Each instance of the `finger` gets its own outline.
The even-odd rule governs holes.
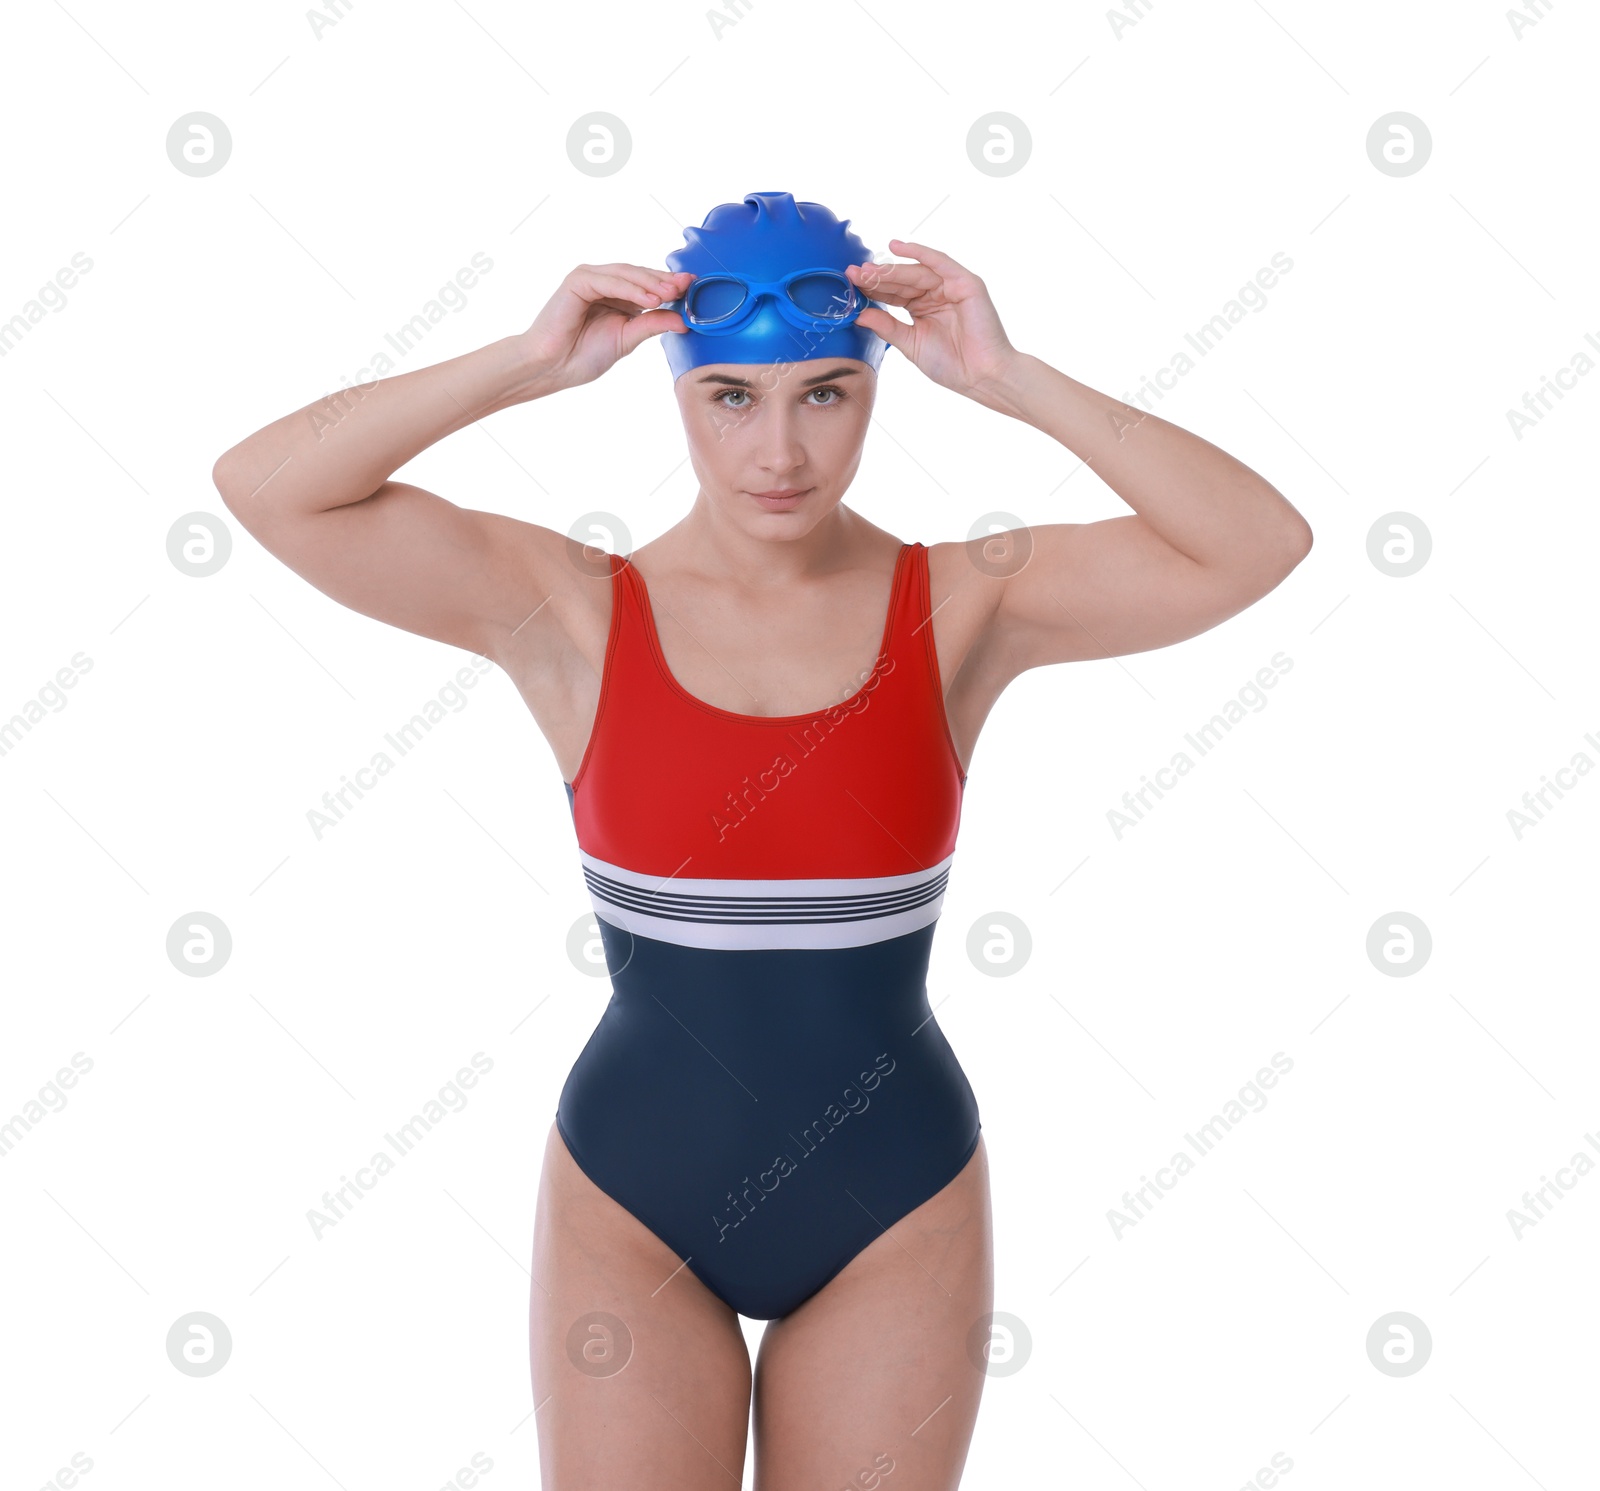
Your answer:
[[[878,335],[896,349],[908,354],[913,327],[900,321],[886,311],[875,307],[868,307],[860,312],[857,318],[857,324],[864,326],[870,331]]]
[[[624,281],[606,282],[579,282],[562,286],[561,295],[565,297],[564,309],[569,317],[586,320],[603,311],[620,312],[631,315],[658,308],[661,300],[651,292],[645,291]]]
[[[925,308],[944,303],[944,282],[937,279],[930,285],[897,285],[887,278],[880,277],[871,285],[864,280],[859,281],[858,290],[870,301],[877,301],[888,306],[898,306],[915,314],[918,306]]]
[[[689,285],[696,277],[691,271],[678,271],[670,272],[641,268],[637,266],[622,266],[626,269],[632,269],[642,275],[648,287],[659,292],[663,301],[679,298],[686,292]]]
[[[647,287],[677,289],[687,275],[685,271],[670,272],[665,270],[623,263],[584,265],[578,268],[604,274],[618,276]]]
[[[946,276],[967,275],[971,272],[947,254],[920,243],[890,239],[891,251],[906,257],[917,259]]]
[[[940,281],[934,285],[924,288],[897,288],[882,282],[870,288],[863,283],[859,288],[867,299],[914,310],[918,305],[927,306],[942,298],[935,294],[944,282]]]
[[[693,277],[690,271],[673,271],[647,266],[619,263],[585,266],[592,269],[631,276],[641,276],[646,282],[675,281]]]
[[[605,295],[618,296],[638,305],[654,306],[681,293],[679,286],[671,277],[654,277],[647,271],[630,266],[584,266],[577,267],[568,277],[569,288],[582,299],[593,300]]]
[[[661,333],[682,332],[686,330],[680,315],[676,311],[658,310],[635,315],[622,329],[621,336],[622,355],[626,356],[646,340]]]
[[[904,299],[937,288],[942,282],[942,277],[933,269],[921,264],[871,264],[851,267],[858,272],[849,275],[852,282],[870,298],[886,298],[891,295],[897,295]]]

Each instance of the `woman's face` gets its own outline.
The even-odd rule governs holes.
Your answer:
[[[705,498],[752,536],[799,536],[838,505],[857,471],[876,389],[877,373],[864,362],[846,358],[817,358],[787,364],[703,364],[680,375],[674,386],[685,428],[691,460]],[[793,498],[762,500],[762,494],[794,493]]]

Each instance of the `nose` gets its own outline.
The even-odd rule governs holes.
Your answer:
[[[758,446],[755,453],[757,465],[764,472],[779,478],[803,466],[806,460],[806,452],[800,437],[800,412],[793,399],[784,397],[781,384],[777,396],[769,396],[761,425]]]

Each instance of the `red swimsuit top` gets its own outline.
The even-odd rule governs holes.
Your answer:
[[[899,549],[878,656],[852,696],[834,704],[791,716],[751,716],[723,710],[692,696],[672,677],[662,651],[643,578],[627,559],[611,555],[613,607],[596,717],[585,753],[567,793],[597,914],[641,932],[702,947],[860,945],[935,921],[957,837],[965,779],[948,726],[933,635],[926,546],[910,542]]]

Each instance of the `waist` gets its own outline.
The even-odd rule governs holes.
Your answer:
[[[585,853],[582,857],[585,878],[596,917],[631,935],[676,946],[716,952],[844,950],[892,940],[930,926],[938,919],[953,856],[913,873],[856,877],[700,879],[637,873]]]
[[[909,1015],[927,1015],[926,980],[935,926],[932,922],[906,933],[846,947],[705,948],[665,942],[617,927],[601,916],[599,925],[613,989],[613,1005],[622,1012],[635,1005],[664,1006],[695,1031],[696,1021],[719,1030],[744,1028],[763,1033],[784,1025],[796,1030],[813,1021],[827,1026],[868,1016],[900,1022]]]

